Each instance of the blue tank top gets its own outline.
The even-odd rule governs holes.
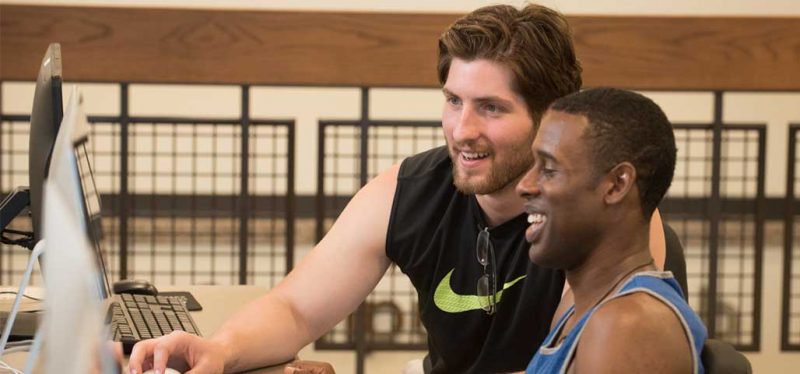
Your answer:
[[[561,330],[567,319],[574,311],[574,306],[569,308],[559,320],[554,329],[549,333],[544,342],[526,369],[526,374],[543,373],[565,373],[574,357],[580,336],[588,320],[597,309],[609,300],[637,292],[644,292],[660,300],[672,309],[679,318],[686,334],[689,339],[692,352],[694,370],[694,374],[704,374],[704,368],[700,360],[700,353],[707,337],[707,330],[698,315],[694,312],[683,298],[678,284],[670,272],[647,271],[636,274],[625,282],[618,292],[596,306],[582,317],[558,346],[552,347],[557,332]]]

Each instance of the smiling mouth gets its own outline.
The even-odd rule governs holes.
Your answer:
[[[539,213],[530,213],[527,218],[527,221],[530,225],[525,232],[526,240],[531,243],[535,242],[539,237],[541,233],[542,229],[544,225],[547,221],[547,216],[543,214]]]
[[[531,213],[533,214],[529,214],[527,218],[527,222],[531,224],[542,224],[546,222],[547,218],[544,214],[538,213]]]
[[[471,161],[483,159],[488,157],[490,153],[486,152],[460,152],[461,157],[465,160],[467,161]]]

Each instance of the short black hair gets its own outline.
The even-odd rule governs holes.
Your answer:
[[[677,151],[672,126],[661,108],[650,99],[638,93],[614,88],[596,88],[568,95],[553,102],[549,110],[584,116],[589,124],[583,135],[589,145],[595,171],[599,175],[607,172],[619,163],[627,161],[633,163],[637,173],[637,186],[640,193],[642,214],[648,220],[670,186],[674,172]]]

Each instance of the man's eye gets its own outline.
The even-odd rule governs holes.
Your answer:
[[[460,105],[461,101],[458,97],[450,96],[446,98],[447,102],[452,105]]]
[[[487,104],[484,106],[484,110],[490,113],[498,113],[502,111],[502,108],[494,104]]]

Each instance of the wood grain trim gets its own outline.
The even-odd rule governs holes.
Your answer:
[[[800,18],[621,17],[573,17],[569,19],[573,29],[577,52],[584,66],[584,83],[593,86],[603,85],[646,89],[692,90],[697,89],[732,90],[800,90]]]
[[[0,80],[33,80],[48,42],[56,41],[62,44],[65,78],[74,81],[115,81],[177,83],[243,83],[273,85],[393,86],[406,87],[436,86],[435,67],[437,37],[459,14],[360,13],[197,10],[0,5]],[[800,90],[800,18],[616,17],[569,16],[574,31],[578,54],[584,65],[585,86],[615,86],[640,89],[695,90]]]

